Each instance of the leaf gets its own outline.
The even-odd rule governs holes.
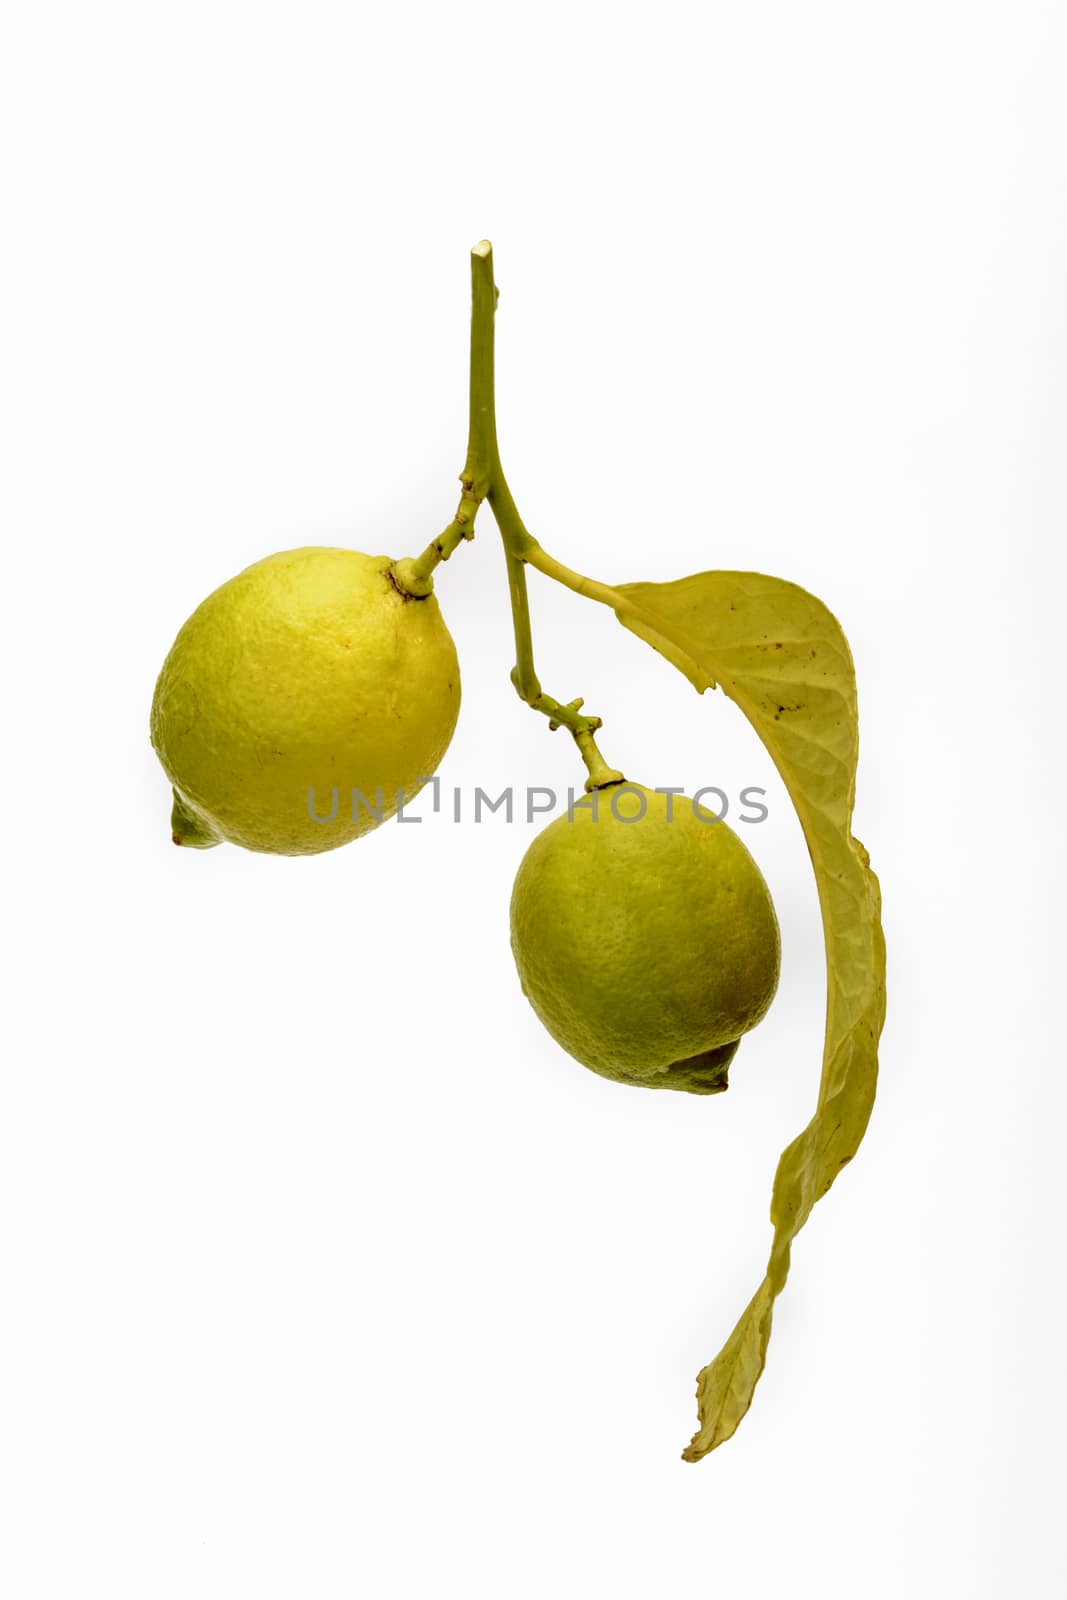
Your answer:
[[[694,1462],[731,1437],[747,1411],[766,1360],[774,1302],[787,1280],[792,1242],[812,1210],[859,1147],[870,1116],[877,1081],[877,1046],[885,1015],[885,947],[880,921],[880,890],[864,846],[850,835],[859,740],[854,670],[848,644],[836,619],[818,599],[792,583],[752,572],[705,572],[670,583],[632,583],[616,588],[618,619],[672,661],[698,688],[716,681],[752,723],[774,760],[799,815],[815,872],[824,929],[827,970],[827,1007],[822,1075],[813,1119],[780,1157],[772,1194],[773,1239],[766,1275],[720,1353],[697,1377],[699,1428],[682,1457]]]

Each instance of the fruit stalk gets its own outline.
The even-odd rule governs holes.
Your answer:
[[[462,493],[455,516],[442,532],[419,556],[398,561],[394,568],[394,580],[403,592],[420,599],[433,591],[433,572],[440,563],[447,561],[462,541],[474,539],[476,514],[487,493],[496,456],[493,352],[493,320],[497,291],[492,278],[490,244],[484,240],[472,249],[472,309],[469,375],[469,416],[467,454],[460,478]],[[485,257],[490,258],[489,273],[479,272],[477,263]]]
[[[566,727],[572,734],[588,770],[587,790],[623,781],[623,774],[607,765],[593,737],[602,725],[601,718],[583,714],[581,697],[563,704],[542,689],[535,667],[525,564],[540,547],[525,527],[503,471],[498,446],[495,407],[495,314],[499,293],[494,281],[492,247],[485,239],[471,249],[472,309],[470,400],[470,430],[465,485],[478,502],[488,500],[504,544],[516,653],[511,680],[522,701],[549,718],[550,728]]]

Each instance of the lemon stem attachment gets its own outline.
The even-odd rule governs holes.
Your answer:
[[[597,745],[592,730],[574,733],[575,741],[586,765],[588,774],[585,784],[585,789],[587,793],[616,784],[626,783],[625,775],[619,770],[609,767],[605,761]],[[582,702],[578,700],[575,705],[580,708]],[[550,728],[556,725],[550,722]]]
[[[433,592],[433,572],[440,563],[448,560],[460,543],[474,537],[474,519],[479,505],[469,491],[469,485],[464,482],[463,493],[455,517],[442,532],[418,557],[401,559],[394,563],[392,570],[393,581],[402,592],[414,598],[424,598]]]

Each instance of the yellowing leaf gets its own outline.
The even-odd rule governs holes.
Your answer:
[[[877,1080],[877,1047],[885,1012],[885,947],[880,921],[880,892],[865,849],[850,833],[859,742],[855,682],[850,650],[838,622],[818,599],[793,584],[752,572],[705,572],[667,584],[641,583],[618,586],[618,619],[667,657],[699,688],[716,681],[752,722],[782,775],[802,825],[815,872],[824,929],[828,985],[823,1067],[813,1119],[780,1157],[772,1195],[773,1240],[766,1275],[719,1354],[697,1377],[699,1429],[682,1456],[694,1462],[730,1437],[746,1413],[765,1362],[775,1299],[787,1280],[792,1242],[812,1209],[859,1147],[870,1115]]]
[[[692,650],[644,623],[639,618],[626,618],[626,625],[641,637],[682,672],[698,692],[702,693],[707,689],[716,687],[715,681],[707,674]]]

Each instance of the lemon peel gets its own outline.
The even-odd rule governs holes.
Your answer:
[[[607,788],[553,821],[532,842],[520,866],[511,899],[511,942],[523,990],[551,1035],[577,1060],[601,1075],[632,1084],[711,1094],[726,1088],[728,1066],[741,1036],[762,1020],[776,991],[780,962],[779,928],[769,890],[752,855],[728,825],[686,798],[627,784]]]
[[[227,840],[254,851],[294,855],[328,851],[366,833],[411,799],[436,770],[453,735],[460,703],[460,677],[455,648],[434,596],[412,597],[396,585],[391,558],[337,548],[313,546],[279,552],[249,566],[209,595],[181,628],[158,678],[151,713],[151,740],[174,789],[172,832],[175,842],[202,848]]]

